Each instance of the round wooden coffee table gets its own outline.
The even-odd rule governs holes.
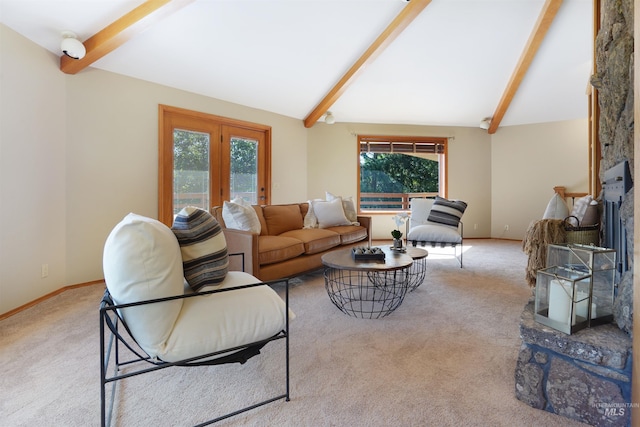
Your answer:
[[[387,247],[380,247],[385,253],[385,260],[354,260],[351,254],[352,248],[336,250],[323,255],[321,260],[325,266],[324,276],[326,289],[329,297],[333,304],[343,312],[354,317],[367,318],[379,318],[388,315],[401,305],[408,290],[409,268],[413,263],[413,258],[405,253],[394,251]]]

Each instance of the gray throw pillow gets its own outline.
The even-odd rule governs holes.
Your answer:
[[[438,196],[436,196],[429,214],[428,221],[429,222],[447,226],[454,228],[457,228],[461,218],[467,207],[467,203],[463,201],[457,200],[452,201]]]
[[[180,245],[185,278],[191,288],[196,292],[205,286],[218,285],[224,280],[228,271],[228,256],[226,240],[219,223],[210,213],[202,209],[193,207],[186,207],[176,216],[172,229]]]

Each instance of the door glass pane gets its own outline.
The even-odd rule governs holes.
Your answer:
[[[259,199],[257,178],[258,166],[258,141],[244,138],[232,137],[231,142],[230,177],[230,193],[231,199],[241,197],[253,204],[258,204]]]
[[[209,167],[210,135],[205,133],[174,129],[173,135],[174,151],[173,192],[173,212],[174,216],[185,206],[194,206],[202,208],[208,211],[210,207],[209,182]]]

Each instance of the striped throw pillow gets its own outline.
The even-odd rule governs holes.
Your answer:
[[[457,228],[461,218],[467,206],[467,203],[462,201],[457,200],[451,201],[442,197],[436,196],[435,200],[428,216],[428,222],[435,223],[442,225],[448,226],[453,228]]]
[[[185,278],[191,288],[196,292],[205,286],[218,285],[224,280],[228,271],[228,256],[226,240],[219,223],[210,213],[202,209],[193,207],[186,207],[180,211],[174,220],[172,230],[176,236],[180,246],[182,257]]]

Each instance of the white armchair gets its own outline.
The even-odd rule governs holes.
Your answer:
[[[411,214],[406,224],[406,229],[407,242],[414,246],[419,245],[424,246],[429,245],[433,247],[453,247],[454,255],[459,262],[462,269],[463,265],[463,224],[461,218],[467,206],[466,202],[458,201],[452,201],[436,196],[436,199],[415,198],[411,200]],[[461,251],[458,257],[458,245]]]
[[[227,271],[228,265],[226,242],[217,221],[206,211],[187,208],[192,210],[179,214],[172,229],[153,219],[129,213],[112,231],[105,244],[103,259],[106,289],[100,309],[101,361],[101,398],[102,426],[110,425],[113,396],[108,410],[106,386],[132,376],[174,366],[194,366],[244,362],[260,353],[260,349],[270,341],[284,339],[286,373],[284,393],[211,421],[218,420],[283,398],[289,401],[289,318],[293,316],[288,307],[288,280],[282,280],[286,283],[284,300],[266,283],[262,283],[252,275],[239,271]],[[138,367],[132,371],[121,372],[122,366]],[[181,219],[183,227],[175,227]]]

